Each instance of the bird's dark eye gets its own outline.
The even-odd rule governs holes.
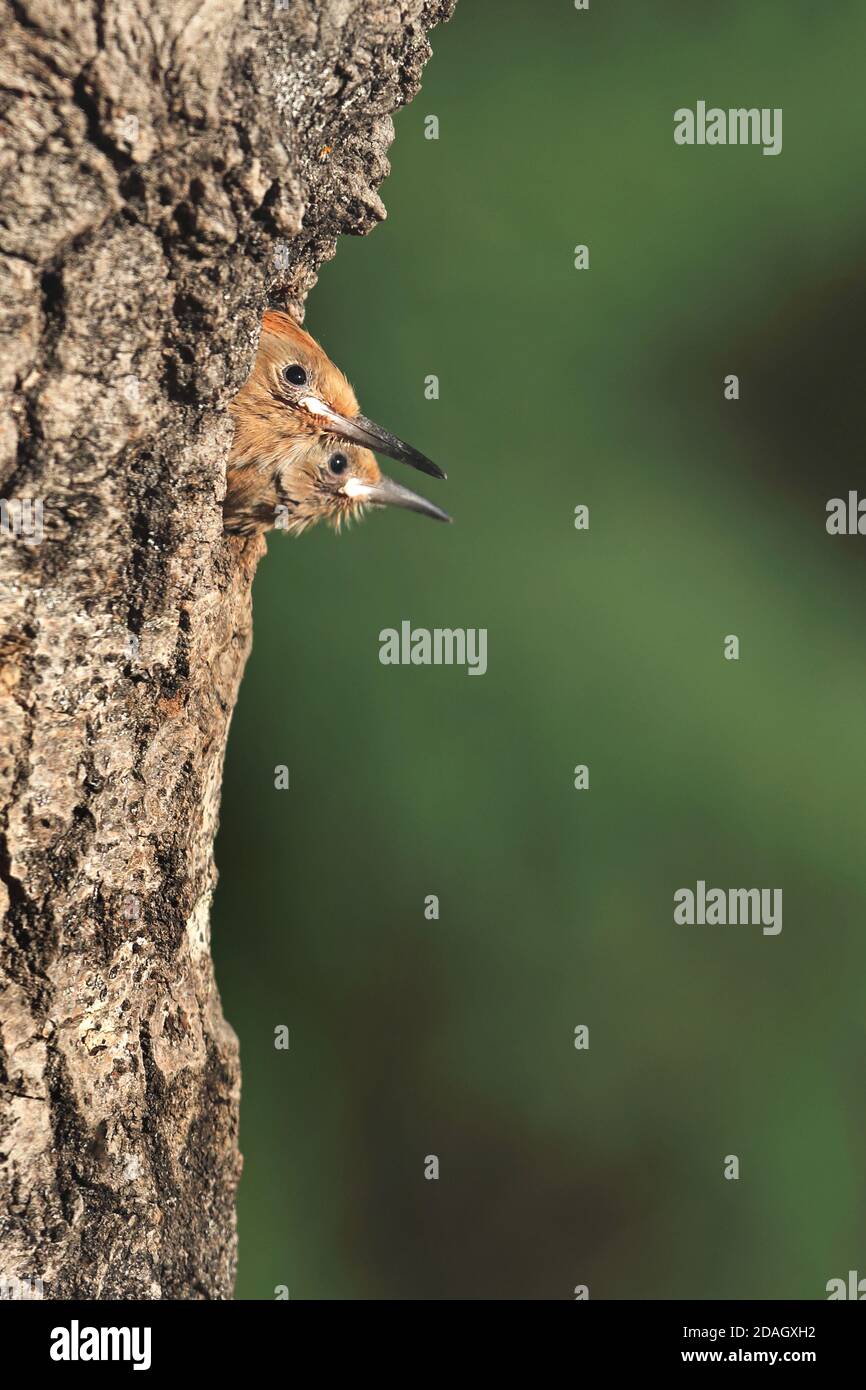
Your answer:
[[[292,364],[284,368],[283,374],[286,381],[295,386],[304,386],[307,382],[307,374],[303,367],[298,364]]]
[[[337,453],[329,458],[329,467],[332,473],[339,475],[345,471],[348,465],[348,459],[343,453]]]

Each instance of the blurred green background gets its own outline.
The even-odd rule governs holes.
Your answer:
[[[352,379],[364,410],[448,468],[447,484],[390,464],[386,470],[454,513],[450,529],[404,512],[376,513],[338,540],[324,527],[294,542],[275,534],[255,583],[255,643],[229,741],[213,939],[225,1012],[241,1037],[243,1075],[239,1298],[270,1298],[281,1283],[297,1298],[569,1298],[585,1282],[592,1298],[824,1298],[827,1279],[866,1268],[864,1080],[865,539],[827,536],[824,505],[862,479],[866,203],[862,4],[783,0],[699,6],[686,0],[534,4],[460,0],[453,23],[434,32],[423,92],[397,119],[384,227],[341,246],[307,303],[307,325]],[[416,626],[488,627],[489,672],[381,666],[378,632],[407,618]],[[697,103],[784,108],[784,149],[675,147],[673,110]],[[701,877],[710,885],[782,887],[785,928],[674,926],[673,893]],[[741,400],[722,399],[726,373],[740,374]],[[590,765],[590,791],[573,790],[575,764]],[[740,636],[740,662],[722,659],[727,633]],[[274,790],[274,765],[290,766],[291,790]],[[723,1179],[725,1154],[740,1156],[740,1181]],[[590,270],[573,269],[575,244],[589,244]],[[574,531],[576,504],[590,506],[590,531]],[[274,1051],[277,1024],[291,1028],[291,1051]],[[440,896],[440,921],[424,920],[424,897]],[[426,1154],[439,1155],[440,1181],[424,1180]],[[424,400],[427,374],[440,376],[440,400]],[[574,1050],[576,1025],[589,1025],[590,1050]],[[424,140],[427,114],[439,116],[440,140]]]

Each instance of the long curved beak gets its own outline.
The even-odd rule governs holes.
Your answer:
[[[453,520],[449,515],[426,499],[388,478],[383,476],[377,484],[370,484],[354,479],[349,480],[344,490],[347,496],[359,499],[376,506],[385,506],[392,505],[415,511],[438,521],[449,523]]]
[[[411,446],[362,415],[346,416],[339,414],[317,396],[307,395],[299,398],[299,404],[310,413],[321,419],[327,429],[350,441],[386,455],[439,479],[445,479],[447,475],[440,467]]]

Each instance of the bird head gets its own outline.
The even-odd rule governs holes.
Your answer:
[[[440,479],[446,474],[416,449],[362,415],[350,383],[318,344],[286,314],[271,310],[265,313],[254,371],[231,405],[236,428],[230,457],[226,514],[229,527],[234,516],[249,516],[254,508],[258,515],[257,530],[273,524],[297,532],[323,518],[335,525],[370,506],[396,505],[442,521],[451,521],[447,514],[424,498],[381,474],[373,449]],[[277,499],[254,495],[264,478],[269,480]],[[283,507],[276,520],[268,515],[275,507]]]
[[[392,505],[415,511],[441,521],[451,521],[448,515],[426,499],[383,475],[371,450],[330,437],[317,437],[312,439],[296,440],[289,449],[279,472],[278,494],[283,500],[277,526],[297,533],[319,520],[326,520],[338,531],[343,522],[361,516],[367,507]]]

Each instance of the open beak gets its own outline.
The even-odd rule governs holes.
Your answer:
[[[308,395],[300,398],[299,404],[311,414],[321,419],[327,429],[349,441],[386,455],[439,479],[446,479],[446,473],[428,458],[400,439],[360,414],[355,416],[344,416],[335,411],[317,396]]]
[[[449,523],[453,520],[449,515],[426,499],[388,478],[383,476],[377,484],[370,484],[354,479],[350,479],[343,490],[347,496],[361,500],[371,505],[380,506],[392,505],[415,511],[438,521]]]

